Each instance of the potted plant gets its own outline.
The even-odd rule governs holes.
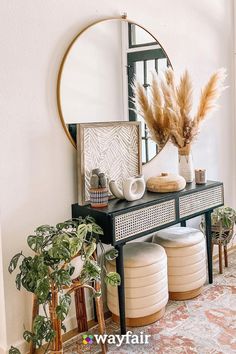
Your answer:
[[[212,226],[214,229],[222,227],[226,229],[233,227],[234,224],[236,219],[236,210],[233,209],[233,208],[225,206],[221,206],[223,207],[216,208],[213,212],[211,216]]]
[[[114,272],[107,273],[103,260],[101,264],[97,261],[96,252],[97,244],[101,242],[99,237],[103,235],[103,231],[99,225],[97,225],[94,219],[89,217],[69,220],[55,226],[45,225],[38,227],[33,235],[28,236],[27,243],[34,255],[25,256],[22,252],[17,253],[11,260],[8,269],[10,273],[18,268],[18,273],[15,280],[16,286],[19,291],[22,287],[33,294],[37,304],[42,306],[43,310],[43,314],[36,314],[33,320],[32,329],[23,331],[23,338],[35,348],[39,348],[46,343],[45,353],[51,346],[54,351],[62,351],[61,329],[67,331],[63,323],[69,311],[71,302],[71,293],[75,290],[82,287],[86,287],[90,289],[95,297],[96,304],[102,304],[101,297],[101,289],[100,285],[102,278],[108,283],[112,285],[120,285],[120,275]],[[82,264],[80,275],[74,279],[73,275],[76,270],[73,264],[76,257],[80,257]],[[109,259],[115,259],[118,253],[113,249],[104,255]],[[11,347],[9,354],[18,354],[19,350],[15,347]]]
[[[231,240],[234,234],[234,225],[236,221],[236,210],[230,207],[226,206],[221,206],[223,207],[216,208],[211,215],[211,220],[212,250],[212,254],[213,252],[214,245],[218,245],[219,251],[219,270],[221,274],[223,273],[222,256],[222,246],[224,249],[224,257],[225,267],[228,267],[228,262],[227,245]],[[205,231],[205,227],[204,220],[202,220],[200,227],[202,231]]]

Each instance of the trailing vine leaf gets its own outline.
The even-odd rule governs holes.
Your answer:
[[[38,348],[42,345],[44,339],[46,342],[51,342],[55,336],[55,331],[53,330],[51,320],[49,319],[45,316],[37,315],[34,321],[33,326],[33,343],[35,344],[36,348]]]
[[[82,245],[82,241],[77,237],[73,238],[71,238],[69,242],[70,256],[73,257],[77,255],[77,254],[81,249]]]
[[[57,287],[61,288],[63,286],[70,286],[72,282],[69,269],[61,269],[54,271],[51,275],[52,279],[54,280]]]
[[[34,336],[32,332],[26,330],[23,334],[23,338],[29,343],[33,341]]]
[[[98,235],[103,235],[104,233],[102,228],[94,222],[92,225],[92,232]]]
[[[87,244],[89,245],[84,244],[84,251],[85,257],[86,259],[91,257],[91,256],[94,252],[95,251],[97,246],[96,241],[96,239],[93,239],[91,243]]]
[[[92,227],[93,229],[92,224],[93,223],[89,223],[88,225],[87,223],[87,232],[92,233]]]
[[[22,252],[18,253],[14,256],[13,257],[10,262],[8,268],[9,273],[11,274],[16,268],[19,260],[22,255]]]
[[[70,308],[71,302],[71,296],[69,294],[65,294],[61,296],[59,300],[59,304],[56,309],[56,312],[58,317],[61,321],[65,321],[64,320],[68,314]]]
[[[83,268],[81,272],[80,277],[81,282],[85,283],[93,280],[100,280],[101,270],[100,266],[93,260],[88,259],[88,260],[85,261]]]
[[[37,253],[41,252],[44,241],[44,236],[42,235],[29,235],[27,239],[28,246],[35,252]]]
[[[65,234],[62,234],[55,238],[54,238],[52,247],[49,249],[48,254],[53,258],[54,258],[66,261],[66,262],[70,260],[70,249],[69,251],[70,240],[69,236]]]
[[[39,303],[42,304],[46,302],[48,298],[50,290],[50,282],[49,277],[45,277],[45,278],[40,279],[36,282],[36,286],[35,293],[37,296]]]
[[[36,227],[35,233],[38,235],[45,235],[45,236],[49,234],[55,234],[57,231],[55,227],[48,225],[42,225],[37,228]]]
[[[9,354],[21,354],[20,350],[17,348],[13,346],[11,346],[11,348],[9,350]]]
[[[16,285],[16,287],[19,291],[21,288],[21,278],[22,274],[20,273],[16,275],[15,283]]]
[[[81,239],[83,240],[86,236],[87,234],[87,226],[86,224],[82,224],[78,226],[77,231],[77,236]]]
[[[110,272],[106,274],[105,279],[106,284],[108,284],[112,286],[115,286],[120,285],[121,281],[120,275],[118,273],[114,272]]]
[[[116,259],[118,256],[118,251],[116,249],[113,249],[109,250],[109,251],[105,253],[105,256],[106,260],[110,261]]]
[[[21,282],[23,287],[27,290],[34,293],[37,287],[37,282],[38,280],[46,278],[48,275],[48,268],[44,263],[44,258],[42,255],[38,256],[36,255],[33,259],[32,257],[24,258],[20,267],[21,273],[22,273],[22,277]]]

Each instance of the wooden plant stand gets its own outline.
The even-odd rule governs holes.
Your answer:
[[[58,293],[55,288],[51,290],[52,294],[52,298],[50,306],[49,305],[50,316],[53,326],[56,335],[51,345],[50,349],[51,353],[63,353],[63,346],[61,330],[61,322],[58,318],[56,314],[56,308],[58,304]],[[84,288],[92,288],[88,285],[83,285],[76,281],[68,291],[67,289],[67,293],[75,292],[75,299],[77,318],[77,322],[80,327],[81,323],[81,319],[80,315],[84,312],[84,308],[82,308],[82,313],[81,313],[79,308],[81,304],[79,297],[82,294],[84,297]],[[98,321],[99,333],[104,336],[105,333],[105,323],[103,307],[102,297],[100,296],[95,298],[96,310]],[[35,317],[39,314],[39,306],[36,295],[33,295],[32,318],[32,328]],[[101,343],[102,354],[107,354],[107,343]],[[95,282],[95,290],[100,292],[101,288],[100,282]],[[36,349],[31,342],[30,349],[30,354],[35,354]],[[85,306],[84,298],[82,299],[82,307]],[[81,328],[78,326],[78,332],[81,333]],[[86,321],[86,325],[88,324],[85,316],[84,322]],[[85,322],[82,329],[84,330],[84,328]],[[86,317],[86,310],[85,308],[85,315]]]

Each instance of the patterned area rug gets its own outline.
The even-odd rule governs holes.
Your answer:
[[[166,310],[165,316],[160,320],[151,325],[137,328],[128,328],[135,334],[140,335],[140,333],[151,335],[148,344],[123,344],[119,347],[115,344],[109,344],[109,353],[116,354],[131,354],[135,353],[140,354],[192,354],[196,353],[201,354],[227,354],[236,353],[236,251],[229,255],[229,267],[224,269],[224,275],[218,275],[218,263],[214,263],[214,285],[206,285],[201,295],[194,299],[186,301],[169,301]],[[97,326],[89,330],[90,339],[86,340],[81,334],[64,344],[64,353],[68,354],[77,353],[97,353],[101,352],[100,345],[95,342],[93,335],[98,333]],[[119,327],[110,319],[106,320],[107,334],[119,334]]]

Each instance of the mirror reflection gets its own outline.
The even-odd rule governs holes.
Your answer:
[[[61,119],[75,141],[76,137],[76,124],[80,123],[131,120],[129,121],[141,120],[142,132],[142,159],[143,163],[150,161],[160,150],[156,144],[150,139],[143,118],[135,110],[132,101],[132,82],[135,77],[144,84],[145,89],[149,90],[152,70],[156,70],[160,74],[170,63],[165,51],[152,35],[137,24],[121,19],[112,19],[99,22],[89,27],[74,39],[64,57],[58,80],[58,102]]]

